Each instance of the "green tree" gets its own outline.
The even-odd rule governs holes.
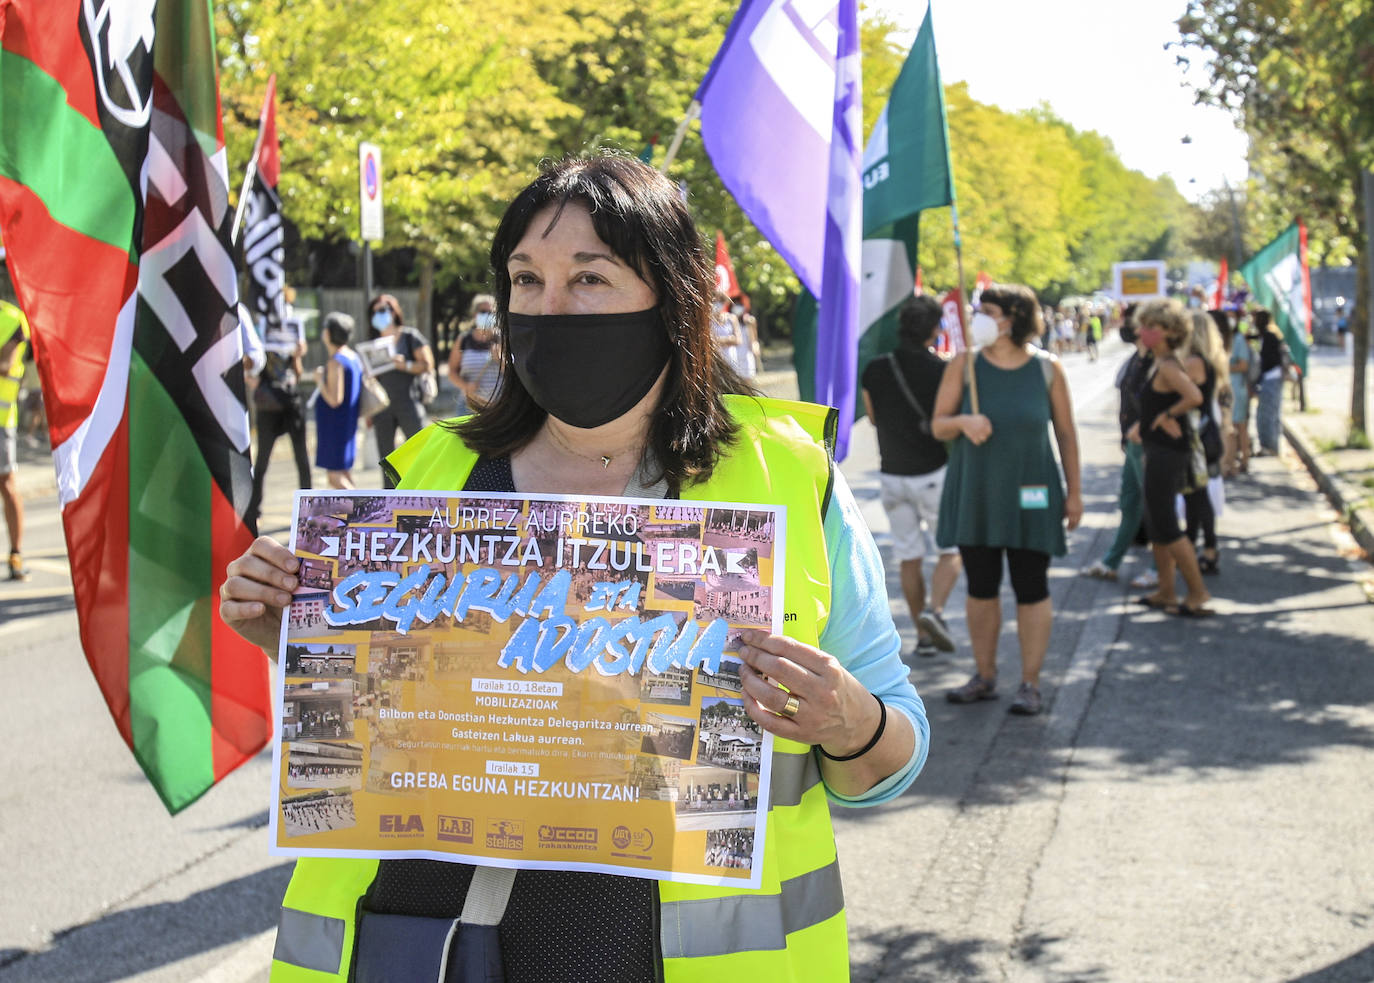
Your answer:
[[[964,246],[966,277],[982,269],[996,279],[1026,283],[1052,302],[1067,294],[1088,294],[1107,283],[1112,263],[1126,259],[1164,259],[1177,263],[1186,251],[1183,233],[1191,222],[1187,204],[1168,178],[1153,179],[1124,167],[1109,140],[1094,132],[1079,132],[1045,107],[1015,114],[976,102],[962,83],[946,87],[951,146]],[[936,209],[922,215],[921,262],[932,283],[953,284],[956,278],[950,211]]]
[[[1273,212],[1297,213],[1331,231],[1326,238],[1351,244],[1358,264],[1351,427],[1366,434],[1366,368],[1369,352],[1370,286],[1367,271],[1370,229],[1366,227],[1360,179],[1374,157],[1374,7],[1365,0],[1191,0],[1178,25],[1183,49],[1195,49],[1204,56],[1209,82],[1197,99],[1229,108],[1240,118],[1258,151],[1252,158],[1254,199],[1271,214],[1256,216],[1267,225],[1277,217]]]
[[[508,38],[537,36],[511,6],[490,0],[469,0],[459,8],[407,0],[378,4],[356,0],[231,0],[218,7],[222,97],[230,161],[247,161],[255,138],[259,108],[269,73],[278,73],[278,120],[283,162],[280,188],[287,217],[307,239],[344,240],[357,238],[357,144],[364,139],[379,144],[384,158],[386,238],[381,247],[414,249],[422,291],[421,321],[427,311],[426,296],[436,264],[459,276],[484,269],[486,243],[506,200],[528,179],[529,163],[545,153],[554,134],[551,122],[576,114],[535,71],[525,51]],[[549,31],[546,18],[530,18]]]

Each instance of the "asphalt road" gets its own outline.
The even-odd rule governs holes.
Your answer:
[[[835,811],[848,901],[854,980],[1367,981],[1374,979],[1374,613],[1368,601],[1369,568],[1351,560],[1331,514],[1306,478],[1283,461],[1259,460],[1252,476],[1232,484],[1222,531],[1223,573],[1212,582],[1219,617],[1194,623],[1132,608],[1128,588],[1075,576],[1110,539],[1119,460],[1110,385],[1121,350],[1111,349],[1102,363],[1067,359],[1078,408],[1089,516],[1051,572],[1057,624],[1044,678],[1048,712],[1037,718],[1009,717],[1003,699],[965,708],[948,704],[940,694],[970,673],[960,588],[947,611],[961,652],[910,662],[934,728],[930,762],[910,793],[885,807]],[[55,500],[28,502],[30,585],[0,584],[0,667],[10,684],[0,741],[12,749],[0,766],[0,835],[8,889],[0,893],[0,982],[129,980],[239,982],[265,980],[277,908],[290,868],[266,852],[267,755],[241,769],[176,818],[168,817],[121,743],[80,652]],[[872,431],[861,423],[844,470],[883,549],[888,526],[878,501]],[[284,525],[292,467],[275,460],[265,526]],[[1000,656],[1004,681],[1018,676],[1010,594]],[[892,609],[909,647],[915,635],[902,603]],[[1122,568],[1130,575],[1144,566],[1139,552]]]

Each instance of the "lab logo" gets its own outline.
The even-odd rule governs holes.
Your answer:
[[[438,815],[438,825],[437,838],[441,841],[469,844],[474,844],[474,823],[471,818],[442,815]]]
[[[539,826],[538,837],[541,847],[586,850],[594,849],[598,841],[598,830],[594,828],[553,826],[547,824]]]
[[[519,820],[497,819],[487,821],[486,844],[488,849],[511,850],[522,850],[524,846],[524,822]]]
[[[395,837],[418,837],[424,835],[424,826],[420,815],[416,814],[405,816],[397,814],[381,814],[379,818],[379,832],[382,836]]]

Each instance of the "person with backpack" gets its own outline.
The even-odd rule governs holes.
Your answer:
[[[967,575],[967,624],[977,671],[965,684],[946,693],[948,701],[963,704],[996,698],[997,646],[1002,620],[999,596],[1004,555],[1016,597],[1022,681],[1008,711],[1025,716],[1042,710],[1039,676],[1050,639],[1053,615],[1047,575],[1051,556],[1066,554],[1066,531],[1077,528],[1083,512],[1077,439],[1067,376],[1059,360],[1031,343],[1044,330],[1039,303],[1028,286],[995,284],[984,291],[971,327],[975,351],[957,355],[946,368],[937,397],[931,432],[936,439],[954,441],[941,501],[937,545],[958,546]],[[1062,476],[1048,438],[1051,427],[1058,447]],[[972,385],[965,376],[972,358]]]
[[[948,460],[945,445],[930,434],[936,394],[947,364],[929,347],[941,323],[942,309],[936,298],[922,295],[908,298],[898,311],[898,349],[870,360],[862,376],[864,410],[878,433],[881,498],[891,529],[894,557],[899,565],[902,591],[918,633],[915,655],[932,657],[937,651],[954,652],[955,646],[942,611],[961,570],[957,547],[936,548],[934,539]],[[936,555],[927,607],[923,560],[928,553]]]

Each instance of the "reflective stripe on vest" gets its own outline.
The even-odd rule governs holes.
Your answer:
[[[764,895],[748,893],[712,899],[664,902],[661,906],[663,954],[665,958],[699,958],[755,951],[786,949],[787,935],[819,924],[842,912],[844,905],[839,866],[836,861],[826,866],[783,881],[779,893]]]
[[[274,960],[317,972],[334,973],[340,968],[347,925],[344,920],[283,907],[281,911],[273,956]]]

